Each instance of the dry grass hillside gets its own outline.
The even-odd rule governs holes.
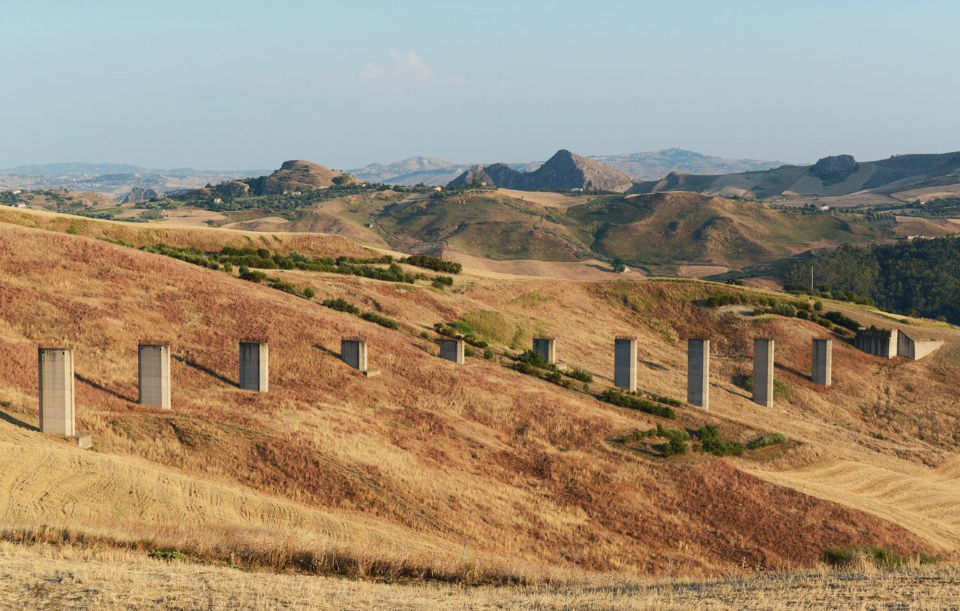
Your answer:
[[[909,222],[878,225],[856,215],[810,214],[774,209],[764,204],[684,192],[635,195],[569,208],[567,214],[593,234],[592,250],[608,257],[640,262],[646,266],[663,271],[673,271],[678,264],[687,263],[738,268],[759,262],[771,261],[816,248],[834,248],[842,244],[866,244],[890,240],[911,232],[941,235],[951,233],[956,229],[943,222],[926,222],[921,224]]]
[[[339,575],[480,582],[601,582],[657,575],[711,575],[735,569],[786,569],[815,566],[826,547],[879,545],[905,553],[954,554],[960,541],[958,446],[955,380],[960,358],[960,335],[951,328],[935,328],[949,343],[935,356],[916,363],[879,361],[837,341],[833,388],[824,390],[809,383],[810,340],[824,329],[798,319],[752,319],[698,305],[716,292],[748,290],[690,281],[605,281],[571,282],[463,273],[446,289],[306,271],[276,271],[286,281],[316,289],[316,299],[303,299],[217,271],[95,239],[105,237],[143,245],[159,242],[207,249],[246,244],[327,256],[367,252],[342,237],[134,226],[31,213],[3,212],[0,216],[0,508],[0,538],[15,542],[64,543],[93,550],[177,551],[207,563]],[[463,367],[437,359],[431,326],[459,320],[470,324],[500,355],[526,348],[535,333],[557,335],[561,359],[594,373],[593,393],[611,384],[613,336],[627,333],[639,337],[640,387],[681,400],[685,394],[685,337],[708,335],[714,339],[712,411],[681,407],[674,421],[599,402],[594,396],[512,371],[506,357],[472,358]],[[94,452],[36,433],[36,345],[57,344],[76,349],[78,428],[94,435]],[[619,443],[625,434],[659,425],[691,429],[715,423],[725,437],[742,441],[779,431],[789,443],[722,459],[698,452],[664,459],[648,446]],[[169,340],[174,347],[172,412],[137,407],[136,343],[144,338]],[[784,382],[775,408],[757,407],[733,379],[750,371],[750,338],[770,334],[778,340],[778,378]],[[237,389],[237,341],[251,336],[270,339],[271,391],[260,396]],[[336,358],[341,336],[367,336],[377,377],[363,377]],[[400,322],[393,331],[316,303],[337,296]]]

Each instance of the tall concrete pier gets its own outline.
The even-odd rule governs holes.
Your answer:
[[[240,389],[260,392],[268,392],[269,367],[268,346],[267,342],[251,341],[240,341],[239,379]]]
[[[688,369],[687,402],[691,404],[709,410],[710,348],[710,339],[689,339],[688,344]]]
[[[753,382],[753,401],[766,407],[772,407],[774,396],[774,340],[766,338],[755,338],[754,343]]]
[[[42,433],[72,437],[76,436],[74,378],[74,362],[71,350],[62,348],[46,348],[40,347],[38,351],[39,397],[40,429]]]
[[[366,372],[368,368],[368,357],[367,343],[365,339],[356,337],[350,338],[343,338],[341,342],[341,359],[350,366],[363,372]]]
[[[138,404],[169,410],[171,408],[170,347],[167,343],[141,342],[138,347]]]
[[[464,364],[465,360],[465,342],[461,339],[443,338],[439,340],[440,354],[440,358],[460,364]]]
[[[556,340],[553,338],[540,337],[533,339],[532,350],[536,353],[548,364],[556,364]]]
[[[619,337],[615,339],[615,355],[614,382],[615,386],[631,391],[636,391],[637,387],[637,338]]]
[[[829,387],[832,383],[832,340],[828,338],[818,338],[813,340],[812,345],[812,381],[816,384]]]

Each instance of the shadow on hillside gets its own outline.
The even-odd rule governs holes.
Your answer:
[[[38,427],[31,425],[5,412],[0,411],[0,419],[18,427],[26,429],[32,431],[39,431]]]
[[[175,354],[172,355],[174,359],[190,367],[208,375],[230,386],[238,388],[240,384],[216,372],[211,369],[185,357]]]
[[[313,347],[325,353],[338,359],[342,359],[340,353],[334,351],[327,348],[319,344],[315,344]]]
[[[662,371],[666,371],[669,369],[664,366],[654,362],[641,359],[638,360],[649,368],[652,369]]]
[[[752,400],[752,394],[746,391],[740,392],[724,387],[720,386],[716,387],[711,384],[711,388],[718,388],[718,389],[733,395]]]
[[[604,272],[611,273],[616,273],[611,266],[605,266],[597,264],[589,264],[585,267],[587,267],[599,270]]]
[[[106,393],[126,402],[137,403],[136,399],[130,397],[108,388],[83,376],[76,374],[75,378],[81,382],[95,389]]]
[[[793,368],[783,365],[779,363],[775,363],[775,368],[781,370],[791,373],[797,376],[802,379],[807,380],[812,380],[812,376],[808,373],[804,373],[797,370]]]

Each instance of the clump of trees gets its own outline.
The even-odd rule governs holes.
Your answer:
[[[947,237],[932,239],[918,238],[893,245],[860,247],[845,246],[813,260],[794,263],[783,272],[782,279],[787,283],[800,286],[809,281],[812,265],[819,295],[827,297],[851,296],[857,301],[875,304],[885,310],[908,315],[918,315],[960,324],[960,237]]]
[[[462,270],[462,265],[459,263],[446,261],[437,257],[422,255],[413,255],[399,261],[403,263],[435,271],[453,274],[459,274]]]

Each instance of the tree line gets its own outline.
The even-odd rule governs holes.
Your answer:
[[[780,278],[787,286],[809,286],[813,266],[814,292],[828,297],[842,295],[866,303],[872,302],[884,310],[909,315],[916,315],[960,324],[960,236],[930,239],[918,238],[893,245],[861,247],[843,246],[830,253],[811,260],[799,261],[787,267]]]

